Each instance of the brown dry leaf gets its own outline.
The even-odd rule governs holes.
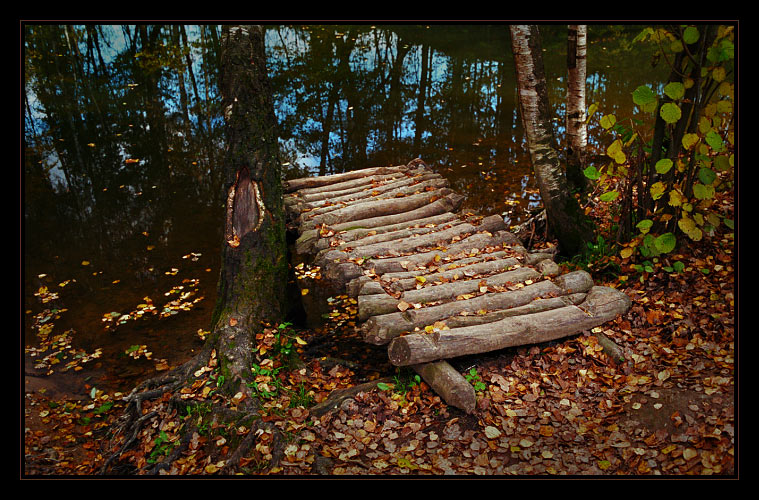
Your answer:
[[[405,311],[412,305],[404,301],[400,301],[397,306],[397,308],[401,311]]]

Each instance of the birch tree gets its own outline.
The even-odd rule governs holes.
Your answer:
[[[584,190],[587,184],[583,171],[585,163],[587,140],[586,111],[585,93],[586,87],[586,55],[587,25],[568,25],[568,34],[567,64],[568,72],[568,84],[566,106],[566,123],[567,147],[566,151],[567,165],[567,176],[570,183],[575,189]]]
[[[534,172],[546,212],[548,226],[558,240],[563,252],[570,255],[578,253],[583,249],[586,242],[592,239],[593,232],[577,201],[571,194],[568,186],[567,177],[560,164],[550,120],[550,112],[539,31],[537,25],[511,25],[510,29],[517,80],[518,92],[521,115]]]

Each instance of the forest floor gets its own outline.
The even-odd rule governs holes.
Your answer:
[[[385,348],[364,344],[354,330],[355,302],[344,296],[334,298],[331,321],[322,329],[312,331],[273,326],[259,335],[259,352],[263,358],[257,388],[264,401],[263,418],[275,424],[285,438],[284,458],[276,465],[270,464],[272,436],[264,431],[257,438],[255,447],[241,462],[238,473],[256,475],[408,476],[427,475],[591,475],[678,476],[695,475],[738,476],[734,328],[737,263],[733,232],[722,227],[716,234],[682,248],[639,271],[618,256],[606,256],[590,265],[597,283],[624,289],[634,303],[627,314],[598,328],[624,350],[624,360],[617,363],[605,354],[592,332],[541,345],[521,347],[454,361],[456,367],[468,375],[477,392],[478,404],[472,415],[448,406],[409,370],[397,370],[388,363]],[[30,478],[40,475],[95,475],[103,464],[111,425],[123,410],[122,394],[89,393],[81,374],[54,381],[27,376],[24,392],[22,476]],[[187,449],[171,466],[171,474],[219,474],[233,443],[251,431],[243,425],[220,425],[198,413],[180,415],[162,412],[139,435],[135,445],[122,458],[136,466],[162,460],[173,447],[188,419],[197,419],[198,426]],[[343,400],[337,409],[319,416],[308,410],[335,390],[372,380],[381,380],[375,387]],[[239,403],[215,391],[214,371],[209,367],[184,396],[190,400]],[[303,364],[291,367],[280,358],[284,345],[298,348]],[[732,218],[732,197],[720,199]],[[667,270],[675,260],[685,264],[681,272]],[[145,405],[145,411],[167,405],[160,400]],[[602,273],[611,265],[619,266],[612,275]]]

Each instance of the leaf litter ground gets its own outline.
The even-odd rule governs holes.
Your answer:
[[[472,378],[479,399],[473,415],[446,405],[426,384],[388,365],[385,348],[365,344],[355,330],[355,303],[347,297],[334,298],[330,321],[323,330],[296,331],[302,365],[263,361],[256,388],[263,394],[263,419],[274,423],[284,437],[282,460],[272,466],[274,435],[260,431],[252,451],[242,458],[237,473],[261,475],[524,475],[632,475],[637,476],[736,475],[735,356],[734,321],[735,295],[733,235],[719,233],[672,256],[686,265],[681,272],[665,272],[665,262],[655,264],[652,272],[635,273],[628,261],[616,262],[630,274],[602,283],[622,289],[634,300],[630,312],[598,329],[565,340],[454,360],[454,365]],[[110,430],[123,408],[122,395],[97,392],[74,400],[50,387],[28,387],[25,394],[24,469],[26,475],[93,475],[99,471],[114,439]],[[120,461],[132,468],[164,460],[190,425],[189,445],[164,473],[195,475],[221,474],[234,445],[251,432],[246,423],[221,423],[203,412],[213,401],[234,408],[240,401],[215,391],[214,365],[196,372],[197,380],[181,397],[197,403],[185,416],[170,408],[167,397],[146,403],[143,412],[157,411]],[[313,409],[336,391],[373,381],[368,388],[340,401],[333,411],[318,414]],[[619,364],[607,356],[594,334],[601,332],[614,341],[625,353]],[[272,351],[273,327],[260,337],[259,352]]]

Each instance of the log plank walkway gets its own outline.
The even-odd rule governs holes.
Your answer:
[[[552,252],[528,252],[499,215],[484,217],[458,212],[464,197],[450,189],[447,181],[417,158],[405,165],[369,168],[338,174],[289,180],[284,185],[288,227],[298,233],[294,252],[321,269],[322,284],[336,293],[344,293],[357,299],[361,333],[366,342],[378,345],[387,344],[390,362],[397,366],[411,366],[449,404],[471,413],[477,400],[471,384],[445,360],[451,358],[566,337],[600,325],[627,311],[631,303],[625,294],[613,288],[595,286],[589,274],[581,270],[561,275]]]

